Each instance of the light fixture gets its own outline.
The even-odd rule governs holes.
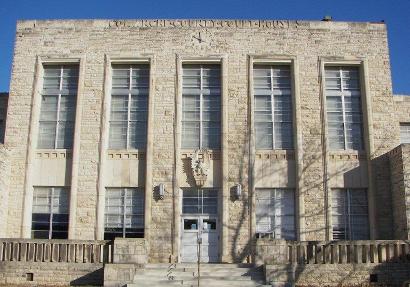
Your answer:
[[[235,194],[235,198],[238,199],[241,197],[242,191],[242,185],[240,184],[236,184],[234,190]]]
[[[158,187],[159,199],[163,200],[165,195],[165,185],[162,183],[160,183]]]

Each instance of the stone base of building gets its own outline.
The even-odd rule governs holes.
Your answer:
[[[264,280],[268,285],[257,285],[257,286],[404,286],[410,281],[410,242],[401,240],[378,241],[380,240],[323,242],[313,241],[303,242],[268,239],[257,239],[254,246],[255,260],[252,266],[263,266]],[[136,283],[137,274],[145,274],[144,270],[152,272],[152,266],[149,262],[146,240],[142,239],[120,239],[113,241],[47,240],[13,239],[1,239],[0,244],[0,286],[95,286],[118,287]],[[188,268],[182,263],[172,263],[162,266],[160,271],[164,271],[164,281],[171,280],[167,273],[179,268]],[[204,269],[218,268],[218,264],[209,264],[203,263]],[[240,268],[237,263],[230,265],[220,265],[224,268]],[[195,264],[190,262],[189,268],[194,270]]]

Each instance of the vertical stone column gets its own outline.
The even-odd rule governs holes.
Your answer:
[[[151,217],[152,207],[151,203],[153,196],[153,177],[152,173],[153,165],[152,167],[153,157],[153,131],[154,107],[153,103],[154,103],[155,77],[155,66],[154,59],[155,58],[151,57],[148,59],[150,72],[149,77],[149,86],[148,105],[147,128],[147,135],[145,171],[145,193],[144,216],[144,238],[150,238]],[[148,244],[145,245],[149,246]]]
[[[228,228],[229,216],[229,203],[230,193],[228,181],[229,174],[228,167],[229,169],[228,161],[229,157],[228,136],[229,131],[228,122],[228,61],[227,57],[223,57],[221,61],[222,81],[222,91],[221,95],[222,109],[222,113],[221,117],[222,123],[221,146],[222,179],[222,199],[220,202],[220,210],[219,214],[222,216],[221,220],[222,226],[220,239],[221,238],[220,246],[221,254],[221,262],[228,262],[229,240],[229,232]]]
[[[296,167],[296,180],[295,178],[296,186],[295,198],[296,216],[296,238],[301,241],[305,241],[305,216],[304,193],[302,192],[304,184],[303,175],[303,158],[304,154],[303,152],[302,129],[301,106],[300,92],[299,73],[299,64],[296,57],[291,57],[292,86],[292,98],[294,114],[293,117],[294,139],[294,143]]]
[[[69,222],[68,239],[75,239],[76,214],[77,212],[77,200],[78,178],[78,172],[80,152],[81,129],[82,115],[83,89],[85,72],[85,56],[80,59],[78,86],[76,105],[75,124],[73,144],[72,160],[71,175],[71,184],[69,198]]]
[[[42,59],[37,56],[36,64],[34,86],[31,102],[31,114],[29,126],[29,132],[27,150],[26,156],[24,190],[23,213],[21,231],[21,236],[24,238],[30,238],[32,213],[33,192],[32,179],[32,170],[34,155],[34,151],[36,147],[39,115],[41,102],[41,88],[43,84],[43,74]]]
[[[109,129],[110,96],[111,84],[111,58],[107,55],[105,55],[104,70],[104,91],[102,108],[100,136],[99,162],[98,171],[97,194],[97,199],[96,238],[101,241],[104,237],[104,215],[105,197],[104,174],[104,170],[107,157],[106,153],[108,145]]]

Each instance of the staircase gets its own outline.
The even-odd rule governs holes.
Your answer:
[[[264,285],[264,272],[262,266],[257,268],[250,264],[202,264],[200,271],[201,276],[200,282],[200,286],[207,287],[218,287],[222,286],[231,287],[254,287],[271,286],[269,285]],[[146,287],[165,286],[181,286],[198,287],[197,264],[148,264],[142,269],[136,273],[132,284],[127,284],[127,287]]]

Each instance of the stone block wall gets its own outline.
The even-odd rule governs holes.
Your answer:
[[[76,165],[75,200],[76,211],[73,217],[71,238],[99,239],[102,220],[97,218],[101,192],[97,188],[102,160],[108,152],[100,149],[104,117],[104,98],[108,84],[105,80],[106,60],[151,58],[152,137],[148,141],[153,143],[152,152],[146,156],[152,162],[145,171],[152,174],[152,185],[165,184],[166,193],[163,201],[152,198],[150,205],[149,224],[146,235],[151,261],[167,261],[178,256],[177,244],[179,228],[174,215],[179,214],[178,189],[175,184],[178,174],[175,165],[180,156],[176,150],[175,131],[180,122],[176,121],[179,110],[176,100],[180,76],[177,72],[177,59],[224,59],[224,96],[227,117],[224,136],[226,140],[222,153],[224,172],[221,176],[224,205],[221,226],[224,226],[225,261],[246,261],[251,252],[252,239],[252,185],[249,181],[250,169],[250,132],[251,112],[249,108],[249,57],[255,55],[269,59],[293,59],[297,67],[297,88],[300,100],[294,109],[299,116],[295,163],[296,184],[300,198],[297,217],[300,224],[300,236],[307,240],[325,240],[329,235],[327,207],[326,166],[322,108],[321,75],[319,71],[323,62],[359,62],[368,69],[367,88],[370,115],[365,122],[371,127],[368,132],[371,142],[366,153],[369,160],[384,154],[399,143],[398,125],[388,119],[394,110],[391,86],[389,57],[385,24],[307,21],[190,20],[59,20],[55,21],[18,21],[10,93],[6,145],[10,150],[10,168],[13,172],[9,178],[9,192],[13,197],[9,198],[6,235],[12,237],[29,236],[20,230],[25,215],[24,198],[30,185],[27,180],[26,168],[31,116],[35,111],[34,99],[39,97],[38,91],[32,91],[39,75],[36,67],[43,62],[79,58],[84,72],[81,77],[81,124],[78,133],[78,157],[71,164]],[[391,206],[390,185],[389,179],[378,175],[386,168],[384,162],[374,168],[369,178],[378,178],[373,191],[376,203],[375,216],[379,231],[374,237],[388,238],[392,236],[391,227],[392,216],[383,206]],[[239,183],[243,186],[242,198],[234,201],[227,196],[231,187]],[[151,185],[146,190],[152,193]]]
[[[6,230],[7,226],[8,210],[8,184],[10,173],[9,174],[10,169],[10,165],[8,161],[8,150],[3,146],[5,145],[0,145],[0,238],[7,236]]]
[[[410,239],[410,144],[405,144],[399,146],[389,153],[390,161],[391,184],[393,204],[394,228],[394,236],[398,239]]]
[[[87,263],[78,264],[76,263],[66,263],[38,262],[34,264],[31,262],[0,262],[0,286],[48,286],[52,287],[59,286],[91,286],[103,286],[104,271],[103,264]]]

